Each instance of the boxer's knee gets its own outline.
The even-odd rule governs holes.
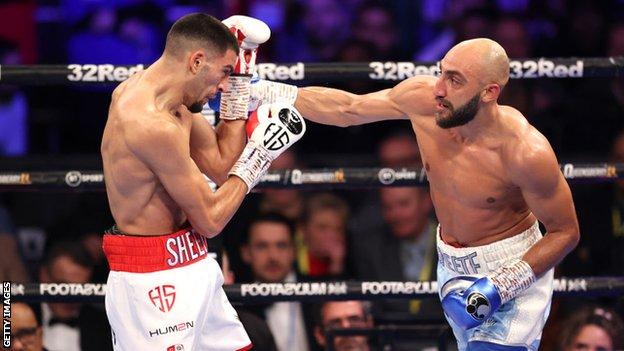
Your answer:
[[[502,345],[489,342],[481,341],[472,341],[468,343],[467,351],[528,351],[527,347],[513,346]]]

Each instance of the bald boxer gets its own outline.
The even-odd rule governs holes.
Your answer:
[[[176,21],[168,33],[164,52],[161,57],[144,71],[136,74],[114,89],[101,147],[108,200],[116,225],[104,238],[103,245],[111,270],[107,283],[106,310],[112,329],[114,350],[246,350],[252,348],[248,336],[222,290],[223,276],[216,261],[207,256],[206,237],[216,236],[232,216],[245,196],[267,170],[271,161],[301,137],[305,131],[305,123],[293,107],[281,104],[262,105],[250,117],[250,125],[245,123],[249,101],[249,71],[258,45],[267,40],[270,32],[264,23],[248,17],[237,16],[224,21],[228,26],[206,14],[190,14]],[[225,92],[226,107],[216,132],[198,112],[217,91]],[[210,189],[204,174],[222,186],[215,193]],[[246,145],[246,128],[249,139]]]
[[[441,61],[439,77],[417,76],[401,82],[393,88],[363,95],[357,95],[339,90],[320,87],[298,88],[279,83],[262,81],[252,87],[252,97],[265,102],[279,100],[294,103],[305,117],[319,123],[341,126],[358,125],[382,120],[401,119],[410,120],[417,139],[430,185],[431,195],[440,224],[437,235],[439,256],[438,281],[444,310],[457,338],[460,350],[537,350],[543,327],[549,312],[552,293],[553,267],[575,247],[579,239],[579,229],[570,190],[559,169],[556,157],[547,139],[527,121],[521,112],[512,107],[499,105],[497,101],[509,78],[509,60],[503,48],[494,41],[482,38],[462,42],[452,48]],[[544,224],[548,234],[542,236],[538,227],[538,220]]]

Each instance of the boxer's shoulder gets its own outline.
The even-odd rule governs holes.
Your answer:
[[[434,88],[436,77],[423,75],[418,75],[407,79],[398,84],[391,90],[389,95],[393,102],[397,104],[402,111],[409,115],[432,115],[435,111],[436,102],[434,98]]]

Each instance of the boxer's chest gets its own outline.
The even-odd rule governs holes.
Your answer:
[[[501,156],[500,149],[475,145],[464,145],[442,135],[422,138],[427,140],[419,140],[424,166],[426,170],[432,192],[439,198],[444,198],[446,201],[473,208],[496,208],[503,207],[516,200],[520,193],[518,188],[512,184]]]

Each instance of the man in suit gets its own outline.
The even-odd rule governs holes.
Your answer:
[[[389,187],[380,189],[381,214],[383,221],[382,225],[362,229],[352,235],[358,239],[351,241],[355,274],[358,279],[367,280],[400,281],[435,280],[435,276],[437,258],[435,244],[436,223],[432,218],[432,202],[427,188],[411,187]],[[408,318],[434,319],[442,318],[442,313],[438,302],[423,304],[417,300],[393,300],[380,303],[374,306],[376,317],[391,318],[398,313],[409,312]]]
[[[242,260],[250,265],[254,281],[260,283],[293,283],[301,280],[294,268],[295,259],[294,226],[292,222],[282,215],[275,213],[268,213],[259,216],[251,221],[241,251]],[[308,351],[313,340],[311,311],[309,307],[297,302],[278,302],[266,306],[252,306],[256,314],[265,319],[274,336],[278,351],[287,351],[291,350]]]

